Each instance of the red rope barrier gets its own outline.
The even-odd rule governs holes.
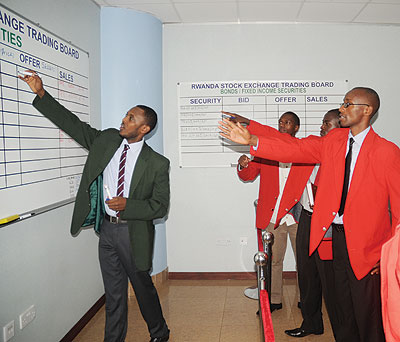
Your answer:
[[[269,303],[268,294],[266,290],[261,290],[260,293],[260,300],[261,314],[262,318],[265,341],[266,342],[275,342],[275,339],[271,315]]]

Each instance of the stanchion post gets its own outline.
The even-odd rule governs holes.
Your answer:
[[[254,261],[256,265],[257,272],[258,288],[258,295],[259,301],[258,299],[259,306],[260,328],[261,326],[262,341],[264,341],[264,330],[262,316],[262,311],[260,299],[261,298],[260,293],[261,290],[265,290],[265,267],[267,264],[267,256],[264,252],[260,251],[261,252],[257,252],[254,256]]]
[[[266,270],[265,274],[266,278],[266,287],[268,294],[269,302],[271,306],[271,283],[272,261],[272,246],[274,242],[274,237],[273,233],[264,230],[262,234],[263,241],[264,245],[264,251],[267,257]]]

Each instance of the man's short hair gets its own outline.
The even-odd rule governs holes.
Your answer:
[[[356,87],[352,89],[355,90],[360,90],[364,92],[365,92],[366,95],[369,103],[373,108],[374,110],[372,114],[373,115],[377,112],[380,106],[380,100],[379,96],[375,90],[371,88],[365,87]]]
[[[296,113],[289,111],[287,112],[286,112],[282,115],[284,115],[288,114],[292,116],[293,119],[296,126],[300,126],[300,119]]]
[[[137,107],[143,110],[145,115],[146,124],[150,127],[150,131],[147,133],[149,133],[153,130],[157,123],[158,118],[157,117],[157,113],[151,108],[147,106],[143,105],[138,105],[135,107]]]

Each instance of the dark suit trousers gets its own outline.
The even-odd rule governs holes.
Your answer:
[[[136,267],[132,256],[128,228],[128,224],[113,224],[104,220],[100,230],[99,251],[99,257],[101,270],[105,289],[106,303],[105,305],[106,309],[105,342],[124,342],[127,331],[127,301],[128,277],[132,285],[142,314],[146,322],[151,337],[161,337],[167,335],[169,331],[163,316],[157,292],[153,284],[149,272],[143,271],[139,271]]]
[[[321,260],[316,250],[310,257],[309,254],[310,229],[312,213],[303,209],[300,218],[296,239],[298,280],[300,293],[301,309],[303,320],[301,328],[307,331],[321,332],[324,328],[321,309],[322,305],[322,294],[323,294],[328,314],[334,334],[337,328],[337,318],[335,306],[333,265],[332,260]]]
[[[333,229],[333,263],[335,280],[336,294],[337,310],[339,322],[339,329],[336,335],[336,341],[341,342],[385,342],[382,320],[381,311],[380,282],[380,276],[367,274],[364,278],[357,280],[351,267],[348,255],[346,242],[345,233]]]

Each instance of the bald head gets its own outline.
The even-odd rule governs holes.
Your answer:
[[[365,87],[356,87],[351,90],[352,91],[357,91],[358,95],[362,97],[363,98],[365,102],[364,103],[368,104],[372,109],[372,117],[377,112],[380,106],[380,100],[379,96],[376,91],[371,88]]]

